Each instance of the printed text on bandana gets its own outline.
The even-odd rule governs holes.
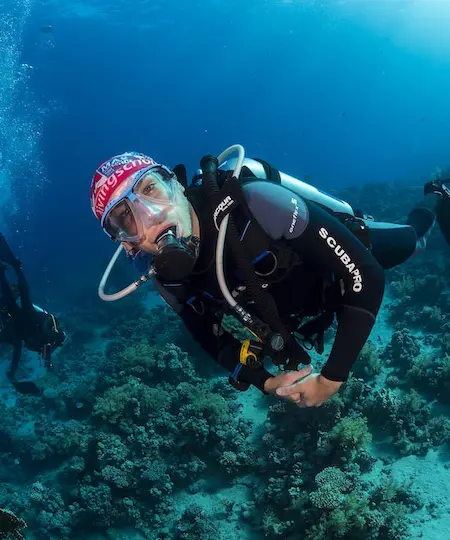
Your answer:
[[[132,174],[146,166],[150,166],[156,164],[152,159],[144,158],[126,159],[128,160],[114,158],[114,159],[102,166],[100,170],[96,174],[96,188],[93,194],[93,201],[95,213],[101,216],[103,213],[112,193],[120,183]]]

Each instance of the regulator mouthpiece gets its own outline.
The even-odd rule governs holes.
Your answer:
[[[158,276],[168,281],[181,281],[192,273],[198,255],[199,243],[199,238],[195,236],[191,236],[186,239],[176,237],[175,233],[177,229],[173,227],[162,233],[158,238],[156,242],[158,250],[153,259],[153,266]]]

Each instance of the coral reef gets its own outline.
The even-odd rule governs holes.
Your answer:
[[[401,456],[419,455],[449,443],[450,425],[446,415],[435,410],[436,401],[443,407],[450,402],[450,305],[442,242],[437,232],[431,235],[429,252],[388,273],[388,321],[392,326],[388,341],[372,335],[340,392],[320,408],[304,409],[253,390],[243,396],[226,383],[226,374],[211,361],[181,326],[179,318],[164,305],[144,309],[142,295],[133,296],[124,303],[111,306],[86,298],[82,290],[64,316],[71,330],[71,341],[58,353],[53,370],[41,380],[42,396],[15,396],[15,403],[0,400],[0,480],[0,505],[24,520],[37,540],[71,540],[97,533],[115,538],[113,531],[133,531],[150,540],[231,539],[251,534],[258,538],[297,540],[381,540],[408,538],[408,514],[422,506],[411,486],[397,485],[383,468]],[[413,203],[416,192],[397,193],[395,186],[375,185],[340,194],[381,219],[403,218]],[[240,339],[247,337],[245,329],[228,317],[223,326]],[[376,465],[383,473],[372,474]]]

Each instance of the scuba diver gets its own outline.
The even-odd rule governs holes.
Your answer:
[[[8,378],[19,393],[26,394],[40,394],[40,389],[33,381],[16,381],[15,376],[21,357],[23,344],[30,351],[37,352],[41,355],[46,367],[51,367],[51,355],[56,348],[62,346],[66,338],[66,333],[62,330],[56,317],[33,304],[30,298],[29,287],[23,272],[21,261],[14,256],[4,236],[0,232],[0,288],[1,292],[0,303],[0,343],[7,343],[13,346],[13,356],[11,366],[7,373]],[[8,265],[14,269],[18,282],[17,286],[11,286],[6,275]],[[20,296],[20,303],[16,302]]]
[[[385,281],[384,270],[401,264],[423,248],[436,219],[446,239],[450,243],[450,191],[438,180],[425,184],[424,199],[410,212],[405,225],[377,222],[346,203],[278,170],[263,160],[246,158],[243,147],[235,144],[217,156],[202,157],[199,170],[188,186],[185,165],[177,165],[172,170],[139,153],[128,152],[111,158],[99,165],[92,180],[90,192],[91,209],[109,238],[120,243],[100,282],[99,297],[111,302],[123,297],[151,279],[160,295],[179,315],[194,338],[208,354],[229,372],[229,382],[240,391],[253,385],[264,393],[281,397],[303,407],[320,406],[336,393],[348,376],[372,329],[384,295]],[[107,279],[123,248],[142,276],[120,292],[105,294]],[[320,373],[313,373],[308,350],[324,351],[323,335],[336,319],[337,328],[330,354]],[[241,342],[224,329],[223,315],[234,315],[250,332],[252,337]],[[267,358],[283,372],[275,375],[264,368]]]

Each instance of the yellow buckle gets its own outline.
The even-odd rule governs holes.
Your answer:
[[[244,365],[248,365],[249,358],[251,358],[254,362],[255,364],[258,360],[257,356],[253,351],[249,350],[250,346],[251,343],[249,339],[243,341],[241,346],[240,353],[240,363]]]

